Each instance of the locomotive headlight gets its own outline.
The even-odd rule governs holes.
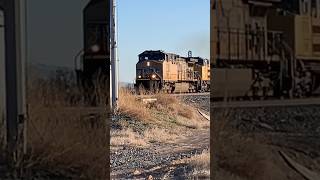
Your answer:
[[[154,80],[156,77],[156,75],[154,74],[151,76]]]
[[[140,75],[138,76],[139,80],[142,76]]]
[[[100,49],[99,45],[96,44],[91,47],[91,51],[95,53],[99,51]]]

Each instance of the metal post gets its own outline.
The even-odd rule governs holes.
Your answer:
[[[27,146],[27,134],[26,136],[27,130],[27,123],[26,118],[27,120],[26,98],[26,80],[27,76],[26,72],[27,52],[27,24],[26,26],[27,20],[26,22],[27,15],[26,4],[26,0],[16,0],[17,3],[16,6],[17,19],[16,20],[18,23],[17,27],[16,27],[18,31],[17,34],[17,40],[19,47],[17,51],[19,55],[18,59],[17,60],[17,67],[18,75],[17,79],[18,89],[18,107],[19,129],[22,131],[18,134],[20,137],[22,147],[20,147],[22,151],[20,155],[24,155],[26,154]]]
[[[112,82],[112,108],[115,109],[117,108],[118,98],[118,67],[117,48],[117,31],[116,10],[116,0],[112,0],[110,1],[111,5],[111,17],[110,21],[111,25],[110,28],[111,35],[110,33],[111,41],[111,56]]]
[[[25,1],[19,0],[4,0],[5,18],[5,61],[6,99],[7,139],[8,159],[12,168],[18,168],[21,162],[24,153],[26,153],[26,139],[25,117],[26,112],[25,105],[25,80],[24,73],[26,53],[25,28]]]

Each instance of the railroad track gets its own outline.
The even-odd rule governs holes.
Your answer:
[[[312,97],[310,98],[290,99],[279,99],[259,100],[246,100],[238,101],[240,100],[232,101],[216,101],[212,99],[211,99],[210,103],[212,108],[248,108],[267,107],[271,107],[292,106],[299,106],[316,105],[320,105],[320,97]],[[167,95],[179,97],[180,96],[210,96],[210,92],[206,92],[204,93],[181,93],[169,94]],[[143,98],[141,99],[148,98],[153,98],[157,95],[153,94],[149,94],[151,95],[135,95],[139,98]]]
[[[257,100],[231,101],[219,101],[215,102],[213,99],[211,102],[211,108],[233,108],[237,107],[244,108],[248,108],[253,107],[251,108],[258,107],[272,107],[291,106],[297,106],[316,105],[320,105],[320,98],[318,97],[317,98],[313,98],[293,99],[283,99],[263,100]]]

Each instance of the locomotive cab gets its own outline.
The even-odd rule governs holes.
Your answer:
[[[139,55],[139,61],[136,66],[136,83],[135,85],[136,89],[140,91],[142,88],[156,92],[161,89],[162,89],[162,80],[161,71],[162,64],[161,66],[161,61],[164,57],[162,53],[159,50],[159,53],[150,53],[146,52]]]

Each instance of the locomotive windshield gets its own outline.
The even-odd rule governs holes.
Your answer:
[[[149,52],[147,51],[139,55],[139,61],[150,60],[164,60],[165,58],[165,54],[163,52],[159,51],[153,51]]]

